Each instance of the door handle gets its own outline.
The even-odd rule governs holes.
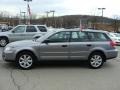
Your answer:
[[[91,44],[87,44],[88,47],[93,46]]]
[[[62,47],[67,47],[67,45],[62,45]]]

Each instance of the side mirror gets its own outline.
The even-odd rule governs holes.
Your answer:
[[[43,43],[47,43],[46,44],[50,42],[50,41],[51,40],[47,39],[43,41]]]
[[[12,31],[12,33],[15,33],[15,31]]]
[[[35,39],[35,40],[39,38],[40,38],[40,36],[36,36],[31,39]]]

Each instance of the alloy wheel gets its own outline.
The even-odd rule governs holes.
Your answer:
[[[22,54],[19,58],[19,63],[20,67],[22,67],[24,69],[30,68],[33,64],[33,59],[30,55],[24,54],[23,56]]]
[[[103,65],[105,57],[104,59],[104,55],[98,52],[97,52],[95,53],[94,53],[90,56],[89,61],[89,65],[90,67],[95,69],[99,68]]]
[[[3,47],[7,45],[7,41],[5,39],[1,39],[0,42],[0,46],[2,46]]]

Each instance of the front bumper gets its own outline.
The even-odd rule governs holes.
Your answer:
[[[16,56],[15,56],[14,52],[11,52],[7,53],[3,52],[2,55],[2,57],[4,61],[11,62],[15,61]]]
[[[116,46],[117,44],[119,47],[120,43],[120,42],[116,42]]]

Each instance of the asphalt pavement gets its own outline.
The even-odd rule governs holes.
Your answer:
[[[90,69],[83,63],[79,64],[78,62],[68,62],[70,63],[62,62],[54,63],[52,62],[44,63],[37,65],[34,69],[28,70],[20,70],[13,64],[15,63],[7,63],[2,60],[1,53],[3,49],[4,48],[0,48],[0,90],[120,90],[120,54],[119,52],[119,56],[115,59],[110,60],[106,62],[102,68],[98,69]],[[120,51],[120,47],[116,47],[119,49]]]

